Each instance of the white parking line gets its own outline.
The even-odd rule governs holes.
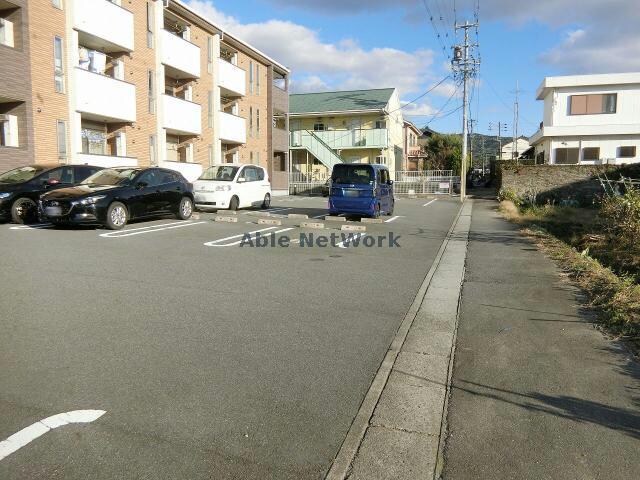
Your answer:
[[[52,228],[53,226],[52,224],[48,223],[42,223],[44,224],[39,224],[25,225],[10,227],[10,230],[32,230]]]
[[[29,426],[12,435],[0,443],[0,461],[51,430],[70,424],[86,423],[90,423],[96,420],[106,413],[104,410],[80,410],[58,414],[44,419]]]
[[[158,232],[168,230],[206,224],[206,221],[196,222],[183,222],[156,225],[147,227],[110,232],[100,235],[100,237],[107,238],[120,238],[145,234]]]
[[[432,204],[438,200],[439,199],[435,199],[429,202],[422,206],[425,207],[426,207]]]
[[[343,249],[350,248],[352,243],[359,243],[363,238],[367,236],[367,234],[359,233],[351,237],[347,237],[348,239],[344,241],[337,244],[338,247]]]
[[[385,221],[385,223],[391,223],[395,221],[400,218],[404,218],[404,216],[395,216]]]
[[[217,245],[220,243],[231,240],[244,237],[246,234],[251,235],[276,229],[276,227],[269,227],[263,229],[257,230],[236,235],[213,241],[205,243],[204,245],[209,247],[226,246],[228,245]]]

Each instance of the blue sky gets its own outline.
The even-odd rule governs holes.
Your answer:
[[[187,0],[191,5],[216,22],[293,69],[293,88],[296,92],[361,88],[398,87],[402,100],[409,101],[419,96],[449,74],[447,59],[436,36],[436,27],[445,44],[453,44],[453,19],[472,20],[476,0],[296,0]],[[512,136],[514,91],[520,82],[520,134],[532,135],[541,119],[543,105],[535,100],[535,92],[544,76],[577,73],[597,73],[640,70],[640,39],[635,23],[636,15],[635,0],[537,0],[480,0],[480,23],[479,39],[482,62],[477,88],[473,98],[472,111],[477,123],[476,132],[496,134],[488,129],[490,123],[505,122],[508,126],[507,136]],[[462,103],[453,81],[448,80],[426,97],[406,108],[405,115],[419,126],[427,124],[437,131],[456,132],[462,128],[460,111],[444,116]],[[429,21],[428,10],[434,18],[434,22]]]

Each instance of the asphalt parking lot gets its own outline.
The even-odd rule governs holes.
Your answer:
[[[91,423],[68,425],[46,433],[0,461],[0,478],[22,479],[159,478],[219,479],[323,478],[334,459],[385,354],[460,207],[458,198],[399,199],[394,217],[384,217],[385,223],[367,226],[367,236],[399,236],[400,248],[347,246],[301,247],[299,234],[338,235],[341,224],[326,222],[326,230],[300,229],[300,220],[282,218],[282,226],[258,225],[259,211],[239,211],[237,223],[213,222],[215,214],[204,213],[185,223],[170,218],[132,224],[119,233],[93,228],[55,230],[48,225],[30,226],[0,225],[2,256],[0,303],[0,441],[46,417],[76,410],[95,409],[107,412]],[[270,219],[298,213],[320,218],[326,214],[326,198],[283,197],[274,199]],[[260,233],[291,240],[289,248],[255,248],[240,244]]]

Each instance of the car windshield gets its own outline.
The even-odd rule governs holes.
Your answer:
[[[337,184],[371,185],[374,181],[374,171],[370,166],[364,165],[335,165],[332,176],[332,182]]]
[[[46,169],[39,167],[21,167],[16,169],[6,172],[0,175],[0,183],[20,183],[28,181],[32,179],[36,176],[44,171]]]
[[[235,166],[214,166],[209,168],[203,172],[199,179],[202,180],[219,181],[223,181],[230,182],[234,180],[239,169],[239,167]]]
[[[97,172],[83,181],[82,184],[87,185],[103,185],[107,186],[114,185],[120,185],[129,181],[141,170],[137,169],[106,169]]]

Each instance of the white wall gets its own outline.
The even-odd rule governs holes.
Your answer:
[[[557,148],[578,148],[582,149],[592,147],[596,147],[600,148],[600,159],[613,163],[619,164],[628,163],[635,163],[640,161],[640,135],[636,136],[593,136],[580,138],[574,137],[554,138],[545,143],[547,155],[551,159],[551,163],[555,163],[555,152]],[[620,158],[618,155],[620,146],[636,146],[636,158]],[[590,164],[595,162],[582,162],[582,151],[580,157],[581,163]]]

